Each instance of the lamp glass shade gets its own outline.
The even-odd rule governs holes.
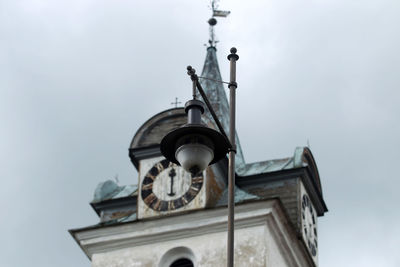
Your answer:
[[[178,147],[175,153],[176,159],[185,170],[189,172],[193,175],[195,175],[206,169],[206,168],[214,158],[214,154],[212,149],[205,145],[197,143],[188,143],[190,144],[185,144]]]

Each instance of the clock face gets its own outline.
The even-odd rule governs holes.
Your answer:
[[[312,206],[312,204],[307,194],[303,194],[302,199],[302,225],[303,237],[304,237],[309,250],[314,258],[317,254],[317,231],[316,218],[316,214]]]
[[[154,211],[169,211],[178,209],[190,203],[198,194],[203,184],[203,172],[194,176],[184,170],[179,166],[165,159],[163,159],[152,166],[148,172],[144,176],[141,188],[141,196],[145,204]]]

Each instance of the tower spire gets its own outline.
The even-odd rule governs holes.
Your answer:
[[[215,17],[227,17],[230,13],[230,11],[217,10],[219,0],[211,0],[211,5],[212,15],[210,19],[208,21],[209,26],[210,24],[209,31],[210,36],[209,39],[209,46],[211,47],[215,47],[217,42],[215,34],[214,27],[217,23],[217,21]]]
[[[217,59],[216,48],[213,46],[209,46],[207,50],[206,58],[200,79],[200,82],[209,101],[220,121],[224,129],[227,134],[229,133],[229,103],[225,91],[222,81],[223,80],[219,69],[219,65]],[[237,150],[236,157],[236,169],[239,169],[243,167],[245,163],[241,147],[238,136],[236,133],[236,146]],[[204,118],[206,122],[206,124],[210,125],[214,124],[213,120],[209,111],[206,109]]]

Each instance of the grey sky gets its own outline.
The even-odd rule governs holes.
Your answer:
[[[137,128],[154,114],[171,107],[170,103],[177,97],[183,102],[190,97],[190,83],[184,68],[190,64],[200,72],[204,62],[210,12],[206,0],[134,1],[75,0],[65,1],[35,0],[30,1],[0,0],[0,173],[3,184],[0,188],[1,228],[0,258],[4,267],[36,266],[89,266],[90,262],[66,230],[98,223],[97,217],[88,204],[98,183],[118,175],[121,184],[136,183],[137,174],[128,157],[128,146]],[[308,139],[319,168],[326,203],[330,211],[319,220],[320,266],[386,266],[391,267],[400,266],[399,244],[400,240],[400,213],[397,208],[400,198],[396,191],[400,184],[397,167],[399,159],[400,69],[399,0],[355,0],[297,1],[293,0],[245,1],[222,1],[221,8],[233,11],[227,19],[220,19],[215,30],[220,41],[217,48],[223,78],[229,77],[226,56],[231,46],[238,47],[238,103],[237,130],[247,162],[291,156],[296,146],[306,145]]]

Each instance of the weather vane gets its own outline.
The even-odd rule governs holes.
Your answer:
[[[210,36],[209,43],[210,47],[215,47],[217,42],[218,42],[215,37],[214,27],[217,23],[217,19],[216,21],[215,17],[227,17],[230,13],[230,11],[217,10],[219,0],[211,0],[211,4],[212,16],[208,21],[208,22],[210,26],[209,33],[210,31]]]

